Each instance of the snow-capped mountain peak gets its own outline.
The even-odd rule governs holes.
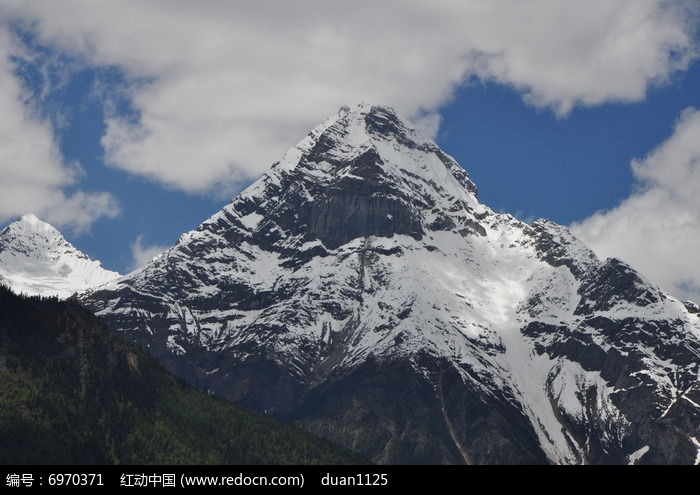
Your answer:
[[[31,214],[26,214],[0,231],[0,280],[17,292],[33,295],[68,297],[74,293],[109,282],[120,275],[115,272],[105,270],[98,261],[94,261],[70,244],[56,228]]]
[[[175,373],[232,400],[297,421],[302,426],[359,450],[379,462],[553,462],[558,463],[695,461],[699,421],[700,322],[696,315],[618,260],[600,260],[566,228],[545,220],[527,224],[507,214],[498,214],[479,202],[475,185],[455,161],[388,107],[363,104],[342,108],[293,147],[267,173],[196,230],[182,235],[178,244],[140,270],[80,297],[112,328],[145,345]]]
[[[272,168],[257,184],[261,183],[264,178],[274,178],[298,168],[305,168],[308,174],[319,176],[330,171],[341,176],[350,175],[353,168],[367,164],[374,155],[381,158],[373,163],[381,168],[382,173],[399,180],[411,173],[425,180],[438,181],[449,188],[453,179],[459,183],[459,187],[452,187],[453,192],[463,193],[464,189],[476,197],[476,187],[463,169],[431,140],[423,136],[391,107],[361,103],[354,108],[343,106],[336,113],[314,129],[295,146],[285,153],[280,161],[273,164]],[[243,195],[252,193],[258,189],[251,186]],[[345,165],[339,170],[336,166],[340,164]]]
[[[7,226],[6,230],[12,232],[20,238],[28,239],[32,237],[41,238],[43,243],[46,244],[46,241],[56,240],[60,242],[62,236],[58,230],[48,223],[41,220],[33,214],[29,213],[21,216],[18,220]]]

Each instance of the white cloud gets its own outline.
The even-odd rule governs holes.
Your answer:
[[[0,111],[0,224],[26,213],[32,212],[61,228],[77,233],[85,232],[96,219],[104,216],[112,217],[119,213],[119,205],[109,193],[89,193],[82,191],[67,193],[66,188],[73,186],[81,172],[77,164],[65,165],[54,138],[51,125],[34,114],[31,106],[25,103],[28,96],[12,73],[8,57],[13,51],[12,41],[7,32],[0,29]]]
[[[657,283],[679,297],[700,301],[700,264],[697,259],[700,252],[700,111],[688,108],[682,114],[671,137],[642,159],[633,161],[631,165],[638,183],[635,191],[617,207],[609,211],[599,212],[582,222],[572,226],[574,233],[592,246],[600,256],[615,256],[628,262]]]
[[[93,222],[102,217],[114,218],[121,214],[121,204],[110,194],[105,192],[93,193],[87,193],[83,191],[78,191],[68,196],[62,194],[56,198],[55,203],[42,211],[42,218],[53,225],[66,228],[76,234],[81,234],[88,231]]]
[[[469,77],[515,86],[530,103],[564,114],[574,106],[643,99],[649,87],[666,82],[675,71],[685,69],[696,54],[689,12],[698,2],[658,0],[590,0],[585,2],[554,0],[365,1],[349,2],[309,1],[200,2],[165,0],[125,0],[100,2],[35,0],[31,2],[4,0],[14,15],[34,19],[41,38],[62,50],[85,57],[89,64],[116,65],[140,83],[129,88],[129,95],[141,118],[136,123],[111,114],[103,144],[110,164],[170,187],[196,193],[215,191],[229,193],[241,182],[259,174],[305,133],[342,104],[363,100],[391,104],[408,116],[428,115],[420,121],[426,131],[434,133],[439,123],[436,112]]]
[[[423,135],[430,138],[435,139],[438,133],[442,118],[440,114],[436,112],[431,112],[413,117],[412,122],[416,129]]]
[[[133,259],[129,269],[131,270],[135,270],[144,266],[155,257],[169,248],[169,246],[161,245],[144,245],[143,240],[144,235],[140,234],[130,246]]]

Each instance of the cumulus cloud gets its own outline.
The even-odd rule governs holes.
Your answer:
[[[65,189],[75,185],[81,173],[77,164],[65,164],[54,138],[54,133],[50,123],[38,117],[30,105],[26,103],[28,96],[12,73],[9,56],[13,51],[13,41],[7,32],[0,30],[0,116],[0,222],[5,222],[26,213],[32,212],[62,228],[78,233],[86,231],[95,220],[103,216],[112,217],[119,213],[119,204],[109,193],[90,193],[79,190],[68,194]]]
[[[586,2],[554,0],[458,0],[400,0],[344,2],[312,1],[199,2],[168,0],[124,0],[103,2],[38,0],[32,1],[4,0],[12,17],[30,19],[42,39],[61,50],[84,58],[87,64],[119,66],[134,83],[125,90],[138,116],[110,113],[102,143],[110,165],[191,193],[230,192],[265,169],[308,130],[341,105],[361,100],[391,104],[406,115],[419,118],[421,128],[433,135],[439,128],[439,108],[450,100],[456,88],[472,78],[515,86],[529,103],[564,115],[575,106],[643,99],[650,86],[666,83],[676,70],[684,70],[696,55],[691,22],[698,8],[697,2],[658,0],[591,0]]]
[[[89,193],[78,191],[70,195],[61,194],[50,208],[39,210],[46,221],[54,225],[66,228],[76,234],[81,234],[87,232],[93,223],[98,219],[103,217],[110,218],[115,218],[121,214],[121,204],[110,194],[105,192]]]
[[[132,262],[129,268],[131,270],[135,270],[144,266],[154,258],[169,248],[169,246],[161,245],[145,245],[143,241],[144,236],[141,233],[130,246],[132,257]]]
[[[684,111],[678,121],[672,136],[642,159],[633,161],[631,165],[638,184],[636,190],[617,207],[609,211],[602,211],[583,221],[572,226],[574,233],[589,244],[601,256],[614,256],[625,260],[678,297],[700,301],[700,264],[697,257],[700,252],[700,111],[691,108]]]

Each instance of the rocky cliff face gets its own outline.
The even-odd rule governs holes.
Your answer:
[[[197,229],[182,236],[178,244],[139,271],[79,297],[111,327],[143,345],[176,374],[227,399],[282,417],[385,463],[696,463],[700,438],[700,320],[691,308],[673,299],[618,259],[600,260],[565,228],[544,220],[528,225],[508,215],[496,214],[477,200],[477,189],[463,169],[432,142],[423,138],[388,107],[361,105],[353,109],[345,107],[292,148],[270,171]]]

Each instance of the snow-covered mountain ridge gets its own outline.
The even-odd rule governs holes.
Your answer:
[[[700,317],[617,259],[600,260],[565,228],[543,219],[530,225],[482,205],[468,173],[431,141],[423,138],[388,106],[344,107],[286,153],[272,169],[196,230],[183,235],[178,244],[140,270],[80,297],[113,328],[145,346],[176,374],[229,399],[292,420],[303,427],[369,455],[378,462],[529,463],[696,462],[700,437]]]
[[[77,292],[106,283],[118,277],[118,273],[103,269],[99,261],[94,261],[71,245],[58,230],[31,214],[27,214],[0,231],[0,280],[16,292],[31,295],[54,296],[65,298]]]

